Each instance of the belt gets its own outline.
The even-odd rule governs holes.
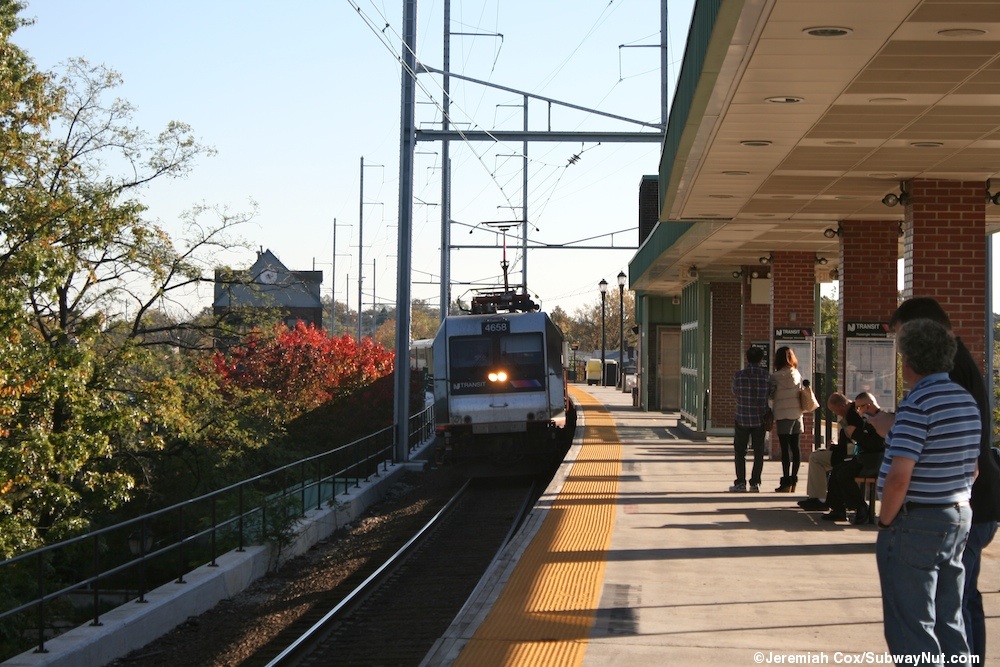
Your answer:
[[[904,503],[904,507],[907,511],[915,509],[941,509],[956,508],[968,504],[967,501],[944,503],[928,503],[909,501]]]

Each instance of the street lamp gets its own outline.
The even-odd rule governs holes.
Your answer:
[[[620,342],[619,349],[618,380],[616,387],[620,388],[624,388],[624,376],[623,372],[624,366],[624,359],[623,355],[624,347],[624,289],[627,277],[621,270],[617,277],[620,298],[619,311],[620,330],[619,341]]]
[[[606,376],[605,369],[606,357],[605,353],[606,343],[606,328],[605,324],[606,310],[606,296],[608,285],[607,281],[603,279],[599,283],[599,288],[601,296],[602,311],[601,328],[602,332],[601,357],[601,379],[600,386],[606,386]]]

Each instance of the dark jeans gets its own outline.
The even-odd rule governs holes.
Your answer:
[[[960,664],[950,656],[967,656],[970,650],[964,630],[962,603],[965,574],[962,558],[971,523],[971,508],[967,505],[902,509],[889,528],[879,530],[876,540],[876,559],[881,583],[885,639],[891,654],[945,654],[945,664]]]
[[[833,466],[829,476],[827,501],[832,511],[842,512],[846,509],[856,510],[865,503],[864,493],[855,481],[857,476],[878,476],[878,463],[881,459],[883,453],[879,452],[870,453],[864,452],[845,462]]]
[[[754,460],[750,480],[751,485],[760,486],[762,473],[765,433],[763,427],[750,428],[735,425],[734,449],[735,457],[736,485],[746,484],[746,455],[748,444],[752,440]]]
[[[833,512],[843,512],[848,508],[855,510],[864,503],[863,492],[854,480],[861,468],[861,463],[855,459],[850,459],[833,467],[829,475],[827,502]]]
[[[972,524],[962,558],[965,569],[965,586],[963,600],[963,612],[966,634],[972,653],[980,656],[980,664],[985,664],[986,642],[986,633],[985,618],[981,593],[978,589],[978,583],[982,552],[992,541],[997,531],[997,523],[992,521]]]

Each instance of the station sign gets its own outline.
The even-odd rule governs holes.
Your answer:
[[[892,335],[892,331],[888,323],[882,322],[845,322],[845,338],[887,338]]]
[[[801,340],[807,340],[813,337],[813,332],[811,328],[796,328],[790,327],[788,328],[776,328],[774,331],[774,337],[776,341]]]

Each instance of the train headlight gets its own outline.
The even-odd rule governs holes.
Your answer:
[[[488,374],[488,379],[492,382],[506,382],[508,375],[503,371],[493,371]]]

